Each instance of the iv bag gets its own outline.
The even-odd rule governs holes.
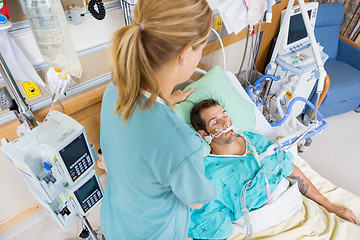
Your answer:
[[[68,27],[63,8],[59,0],[22,0],[22,5],[37,44],[40,51],[46,63],[51,67],[55,67],[59,68],[75,77],[80,78],[82,71],[80,62],[74,47]]]
[[[247,20],[249,25],[252,26],[257,24],[261,19],[262,15],[267,9],[268,0],[250,0],[252,1],[248,1],[247,0],[249,9],[248,11]]]

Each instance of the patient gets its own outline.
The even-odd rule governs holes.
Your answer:
[[[211,154],[206,157],[204,161],[206,177],[212,182],[217,192],[217,199],[213,202],[205,205],[200,209],[191,209],[191,219],[189,233],[189,237],[196,239],[221,239],[228,238],[232,233],[232,228],[231,223],[241,218],[242,214],[240,200],[241,191],[244,185],[249,179],[253,179],[251,185],[246,192],[246,205],[249,211],[255,210],[263,206],[267,201],[265,186],[267,181],[272,193],[282,179],[288,177],[297,181],[301,193],[321,205],[328,211],[335,214],[344,219],[359,225],[360,223],[355,214],[349,209],[334,205],[316,189],[316,188],[305,176],[299,168],[292,164],[293,157],[291,153],[280,152],[279,156],[283,159],[282,166],[277,173],[270,175],[262,173],[259,167],[250,148],[243,137],[239,136],[232,129],[220,135],[219,130],[223,131],[233,124],[225,111],[214,99],[208,99],[199,103],[192,109],[191,116],[191,123],[197,132],[204,138],[208,138],[211,134],[218,136],[210,139]],[[272,143],[261,135],[249,132],[245,132],[245,134],[252,143],[259,154],[265,151]],[[261,160],[262,167],[269,171],[273,171],[279,161],[276,153]]]

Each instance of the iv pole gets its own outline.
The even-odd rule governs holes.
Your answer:
[[[19,120],[20,124],[26,122],[30,128],[31,129],[32,129],[38,126],[38,125],[34,117],[33,113],[27,103],[25,102],[23,97],[5,61],[1,53],[0,54],[0,72],[3,77],[8,88],[11,94],[14,99],[11,109]]]

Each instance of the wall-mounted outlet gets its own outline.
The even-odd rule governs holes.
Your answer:
[[[222,24],[222,20],[220,15],[219,15],[215,17],[215,30],[217,30],[221,29]]]
[[[12,98],[8,91],[6,87],[0,87],[0,109],[1,111],[4,110],[8,109],[10,107],[12,100]]]
[[[41,96],[42,94],[38,86],[35,82],[30,81],[26,81],[21,83],[22,88],[23,88],[26,95],[29,100],[33,98],[35,98]]]

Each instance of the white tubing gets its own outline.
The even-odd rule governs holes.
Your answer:
[[[212,28],[211,30],[213,31],[219,40],[219,41],[221,45],[223,56],[223,60],[224,65],[223,67],[225,72],[227,67],[226,64],[226,57],[224,48],[223,43],[220,36],[219,35],[216,30]]]

